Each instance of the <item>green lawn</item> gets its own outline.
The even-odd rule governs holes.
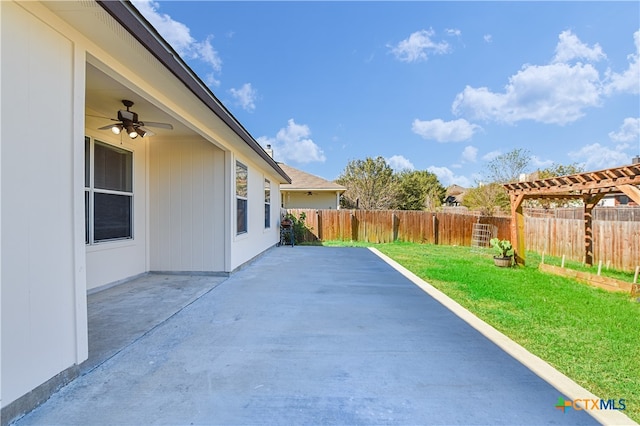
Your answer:
[[[626,414],[640,423],[640,304],[626,293],[611,293],[582,284],[570,279],[542,273],[537,268],[541,257],[533,253],[527,253],[527,267],[497,268],[493,264],[491,251],[473,251],[468,247],[435,246],[409,243],[374,244],[374,246],[464,306],[476,315],[555,367],[585,388],[603,399],[626,399]],[[619,278],[630,276],[632,281],[633,274],[619,274],[611,272]],[[329,242],[325,245],[349,245]]]

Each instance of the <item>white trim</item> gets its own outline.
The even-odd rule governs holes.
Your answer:
[[[74,113],[73,144],[73,192],[75,193],[73,210],[74,232],[74,267],[75,325],[76,361],[77,365],[88,358],[88,329],[86,255],[85,232],[85,102],[86,80],[86,51],[75,44],[74,53],[74,80],[73,109]]]
[[[600,398],[588,391],[544,361],[487,323],[477,317],[457,302],[375,248],[368,249],[452,312],[486,337],[537,375],[570,399],[598,399]],[[622,412],[614,410],[584,410],[601,424],[632,425],[637,424]]]
[[[2,254],[1,250],[2,232],[2,200],[1,192],[2,160],[1,156],[2,150],[0,148],[0,323],[2,316],[2,290]],[[3,405],[2,402],[2,367],[2,338],[1,327],[0,330],[0,410]],[[0,134],[1,136],[2,124],[2,112],[1,108],[2,102],[0,102]],[[2,11],[2,4],[0,4],[0,33],[1,35]],[[0,83],[0,99],[2,99],[1,93],[2,91],[2,86]],[[2,71],[2,67],[0,67],[0,81],[2,81],[1,78]],[[2,58],[1,47],[2,43],[0,43],[0,58]]]

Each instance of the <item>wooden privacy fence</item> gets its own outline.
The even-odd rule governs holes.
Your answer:
[[[303,209],[290,209],[286,211],[298,218],[303,211],[306,216],[305,222],[310,230],[306,236],[306,241],[323,240],[359,241],[377,243],[399,241],[436,244],[470,246],[472,238],[473,224],[478,223],[489,224],[497,227],[497,238],[506,239],[510,237],[511,217],[487,217],[470,214],[443,212],[403,211],[327,210]],[[582,219],[564,219],[561,214],[554,217],[536,217],[526,215],[525,220],[525,245],[527,250],[559,257],[565,255],[567,259],[582,261],[584,254],[584,232]],[[640,221],[602,220],[593,220],[594,248],[594,260],[612,268],[633,271],[640,262]]]
[[[439,212],[381,210],[383,211],[344,210],[290,209],[286,211],[298,218],[303,212],[306,216],[305,222],[310,229],[309,240],[317,239],[322,240],[359,241],[375,243],[383,243],[397,241],[451,245],[471,245],[473,223],[479,223],[490,224],[496,226],[498,238],[509,238],[510,217],[485,217],[472,214],[443,213]]]
[[[525,217],[525,245],[528,250],[553,256],[563,257],[576,261],[584,261],[584,228],[582,220],[572,219]],[[640,263],[640,221],[619,221],[593,220],[594,261],[595,265],[601,261],[604,265],[612,268],[633,271]]]

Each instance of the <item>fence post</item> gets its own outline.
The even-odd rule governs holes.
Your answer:
[[[353,241],[357,241],[358,239],[358,226],[357,219],[354,213],[354,211],[352,211],[350,215],[351,221],[351,240]]]
[[[322,224],[322,210],[316,210],[316,216],[317,232],[317,236],[320,241],[324,240],[323,239]]]
[[[433,237],[433,244],[437,246],[439,238],[439,232],[438,228],[439,222],[436,213],[433,213],[432,216]]]
[[[393,212],[392,215],[392,241],[394,242],[398,239],[399,223],[399,218],[395,212]]]

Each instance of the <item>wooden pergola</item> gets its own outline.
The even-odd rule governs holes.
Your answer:
[[[515,251],[515,259],[518,264],[525,264],[524,218],[522,204],[526,199],[545,199],[556,200],[581,199],[584,204],[584,228],[585,264],[593,265],[593,243],[592,210],[605,195],[620,193],[626,195],[640,206],[640,163],[625,166],[590,172],[530,181],[508,183],[503,185],[509,193],[511,206],[511,238]]]

